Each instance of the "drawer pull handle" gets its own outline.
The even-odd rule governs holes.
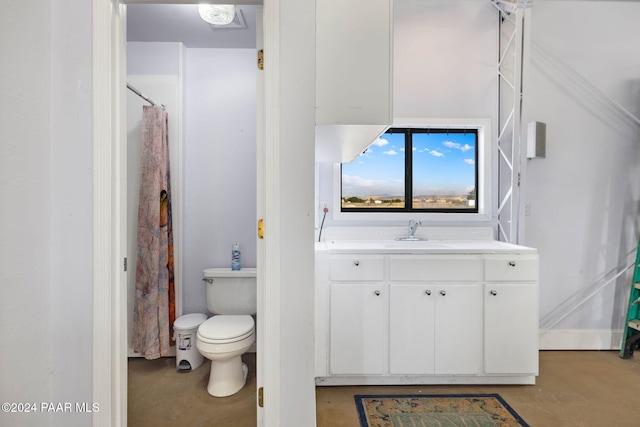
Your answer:
[[[356,261],[355,259],[354,264],[357,268],[360,264],[361,263],[357,260]]]
[[[497,295],[497,291],[495,290],[491,290],[490,293],[490,295],[495,296]]]
[[[516,262],[514,261],[509,261],[508,265],[512,267],[516,266]]]
[[[428,296],[432,295],[431,294],[431,290],[425,290],[425,291],[424,293]]]
[[[440,293],[440,295],[444,296],[446,295],[446,291],[445,290],[441,290]]]
[[[375,290],[374,292],[375,296],[379,296],[380,295],[380,291],[379,290]]]

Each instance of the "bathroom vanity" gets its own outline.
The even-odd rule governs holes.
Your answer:
[[[391,384],[534,384],[538,369],[538,255],[535,249],[492,240],[485,235],[481,238],[459,239],[434,239],[411,242],[399,242],[392,239],[329,240],[316,244],[316,384],[321,385]]]

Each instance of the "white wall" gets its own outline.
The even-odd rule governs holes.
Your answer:
[[[82,0],[41,2],[38,8],[26,9],[17,3],[1,0],[0,5],[0,51],[3,59],[0,72],[0,144],[2,151],[0,158],[0,219],[0,280],[4,297],[0,299],[0,341],[0,401],[7,402],[91,402],[92,390],[92,283],[91,264],[92,257],[91,134],[91,4]],[[0,414],[0,424],[16,426],[39,426],[46,425],[85,426],[91,422],[91,414],[39,413]]]
[[[53,2],[52,62],[51,79],[52,93],[51,116],[51,189],[52,212],[51,237],[51,305],[52,387],[51,402],[92,403],[92,313],[93,309],[92,274],[93,225],[92,196],[92,59],[92,6],[83,0],[57,1]],[[57,413],[52,416],[52,426],[87,426],[91,421],[91,413]]]
[[[625,274],[607,284],[614,275],[633,263],[638,236],[638,207],[640,196],[640,126],[609,101],[607,96],[640,118],[640,58],[637,54],[640,29],[636,22],[640,12],[640,2],[572,1],[545,1],[536,3],[532,11],[532,39],[530,76],[527,96],[530,120],[547,123],[547,159],[530,160],[527,166],[526,199],[531,204],[530,216],[526,217],[526,243],[539,249],[541,259],[540,300],[541,327],[545,330],[553,325],[554,331],[542,335],[541,346],[555,348],[610,348],[619,346],[619,334],[611,333],[622,329],[631,275]],[[570,311],[592,295],[594,296],[563,319]],[[568,338],[565,330],[578,331]]]
[[[51,108],[51,59],[52,43],[51,4],[47,3],[30,12],[18,4],[4,1],[0,18],[0,50],[3,56],[3,65],[0,69],[0,134],[3,153],[0,157],[0,219],[0,275],[4,296],[0,301],[0,320],[3,344],[0,348],[0,401],[5,402],[50,401],[53,382],[50,372],[52,365],[51,321],[52,263],[51,251],[52,229],[51,137],[49,131]],[[26,420],[23,414],[3,414],[2,421],[15,425],[49,424],[49,415],[40,413]],[[26,336],[42,338],[27,341]]]
[[[241,266],[256,267],[256,80],[255,51],[251,49],[187,49],[186,58],[184,167],[184,313],[207,312],[201,271],[210,267],[231,267],[231,245],[236,242],[241,246]]]
[[[496,10],[489,1],[465,0],[405,0],[394,2],[394,109],[394,117],[482,117],[495,119],[497,111],[496,43],[497,37],[497,21]]]
[[[171,75],[178,76],[182,73],[183,47],[182,43],[171,42],[127,42],[127,75]],[[161,100],[153,100],[162,103]]]

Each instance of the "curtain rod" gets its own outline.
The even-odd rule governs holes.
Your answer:
[[[127,88],[143,99],[148,102],[153,106],[156,107],[165,108],[163,104],[158,103],[152,100],[137,89],[128,83],[127,84]]]

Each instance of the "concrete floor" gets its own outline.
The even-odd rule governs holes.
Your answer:
[[[540,374],[534,386],[372,386],[350,387],[318,387],[316,392],[317,410],[317,427],[359,427],[353,394],[499,393],[512,408],[531,426],[558,427],[592,426],[597,427],[640,427],[640,354],[636,353],[633,359],[621,360],[617,351],[541,351],[540,356]],[[128,425],[132,427],[145,426],[181,426],[252,427],[256,425],[255,376],[255,354],[246,354],[242,357],[250,369],[248,382],[244,389],[235,395],[225,398],[212,398],[206,391],[210,362],[206,360],[202,366],[190,373],[176,373],[174,358],[164,358],[153,361],[129,359]]]

